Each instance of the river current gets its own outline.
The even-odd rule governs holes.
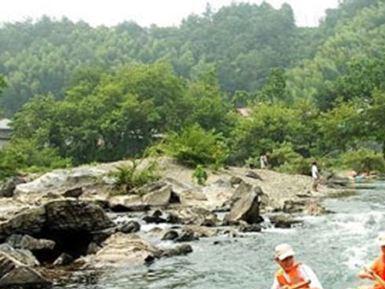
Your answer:
[[[366,283],[357,279],[356,275],[362,266],[368,263],[378,255],[379,249],[376,243],[376,237],[380,231],[385,231],[385,182],[377,182],[358,186],[356,195],[341,199],[329,199],[324,202],[325,207],[335,213],[317,217],[303,217],[304,225],[293,229],[267,229],[262,233],[248,234],[235,238],[222,236],[205,239],[191,243],[194,252],[186,256],[168,258],[157,260],[154,264],[133,269],[124,268],[105,272],[96,278],[82,278],[76,284],[68,285],[64,288],[91,289],[223,289],[267,289],[271,286],[274,273],[277,267],[272,258],[274,247],[278,244],[284,242],[292,244],[296,252],[297,259],[313,268],[325,289],[340,289],[355,288]]]

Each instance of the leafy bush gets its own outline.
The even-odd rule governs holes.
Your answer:
[[[61,158],[55,149],[46,147],[47,148],[39,148],[34,141],[30,140],[19,139],[8,144],[0,153],[0,171],[1,169],[0,179],[15,174],[19,171],[36,172],[42,172],[58,168],[67,167],[71,165],[71,160],[66,158]]]
[[[278,171],[288,173],[309,174],[311,164],[311,160],[303,158],[300,154],[294,151],[292,144],[288,143],[284,143],[279,147],[273,150],[270,156],[269,161],[273,168],[276,168]]]
[[[198,165],[195,170],[193,174],[193,179],[197,179],[196,180],[199,185],[204,185],[207,180],[208,176],[207,173],[202,165]]]
[[[174,157],[181,163],[188,166],[193,167],[200,165],[212,165],[217,168],[224,164],[228,156],[228,150],[222,139],[220,134],[217,134],[213,131],[206,131],[196,124],[186,128],[180,133],[171,133],[166,139],[164,146],[164,151],[168,154]]]
[[[378,171],[379,172],[385,172],[385,162],[383,156],[379,153],[372,150],[366,149],[360,149],[362,150],[349,151],[341,155],[339,162],[342,167],[355,170],[357,173],[366,172]]]
[[[151,162],[143,168],[139,168],[140,162],[133,160],[131,165],[121,166],[116,169],[118,170],[110,175],[115,179],[115,187],[123,192],[121,193],[126,193],[130,192],[133,188],[142,186],[148,183],[160,179],[156,172],[156,162]]]

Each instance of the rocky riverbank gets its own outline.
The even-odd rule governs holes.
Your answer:
[[[290,214],[301,213],[316,215],[325,212],[318,202],[322,198],[339,192],[322,184],[318,193],[311,192],[311,177],[282,174],[266,170],[251,170],[247,168],[231,167],[210,173],[205,186],[195,184],[192,179],[193,170],[179,165],[170,158],[156,159],[160,179],[136,189],[128,194],[118,195],[115,185],[116,181],[111,173],[121,166],[130,165],[131,161],[126,161],[54,171],[35,178],[16,178],[3,184],[0,201],[0,288],[50,288],[54,282],[63,279],[71,268],[97,270],[101,268],[131,266],[151,263],[159,259],[193,252],[192,241],[221,234],[232,236],[253,232],[261,232],[264,226],[291,227],[299,222]],[[334,182],[330,176],[329,185]]]

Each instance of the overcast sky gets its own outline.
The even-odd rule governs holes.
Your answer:
[[[153,23],[162,26],[178,25],[182,19],[192,13],[199,14],[205,10],[206,3],[210,3],[215,12],[221,6],[242,2],[260,3],[264,0],[251,0],[247,1],[233,0],[8,0],[1,3],[0,14],[0,22],[11,22],[24,20],[29,17],[34,19],[44,15],[60,18],[66,16],[73,20],[83,20],[94,26],[102,24],[110,26],[128,20],[132,20],[143,26],[148,26]],[[294,9],[298,25],[305,26],[314,26],[318,24],[318,20],[324,16],[325,9],[330,8],[335,8],[338,4],[338,0],[266,0],[278,9],[285,2],[290,4]]]

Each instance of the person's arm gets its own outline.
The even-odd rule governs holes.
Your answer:
[[[373,269],[373,264],[368,270],[363,269],[363,270],[359,272],[358,277],[362,279],[376,280],[375,279],[375,278],[373,274],[371,273],[375,271]]]
[[[319,280],[313,270],[309,267],[305,265],[301,265],[301,268],[304,274],[306,279],[310,281],[311,281],[310,286],[310,288],[315,289],[323,289],[323,288]]]
[[[272,286],[271,289],[280,289],[280,286],[277,280],[277,278],[274,278],[274,281]]]

